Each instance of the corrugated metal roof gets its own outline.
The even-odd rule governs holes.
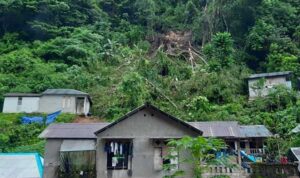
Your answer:
[[[93,133],[96,132],[98,130],[103,128],[109,124],[110,123],[64,123],[60,124],[52,124],[45,129],[39,136],[41,138],[87,138],[96,138],[96,135]]]
[[[207,122],[190,122],[188,123],[199,129],[203,131],[203,136],[206,137],[220,137],[224,138],[231,137],[240,137],[241,134],[240,133],[239,129],[238,122],[234,121],[211,121]]]
[[[64,140],[62,144],[61,145],[60,151],[64,152],[65,151],[69,151],[67,152],[74,151],[89,151],[96,150],[96,143],[94,139],[92,140],[81,139],[78,139],[74,140]]]
[[[88,95],[88,93],[87,93],[73,89],[48,89],[41,94],[46,95]]]
[[[293,73],[290,71],[285,71],[283,72],[277,72],[267,73],[253,74],[248,77],[248,79],[260,78],[264,77],[268,78],[267,77],[284,76],[289,75]]]
[[[241,137],[249,138],[252,137],[250,138],[259,137],[271,137],[272,135],[272,133],[263,125],[249,125],[245,126],[240,126],[240,129]]]
[[[263,125],[254,125],[242,126],[238,125],[238,122],[234,121],[210,121],[208,122],[187,122],[192,126],[202,131],[203,131],[203,136],[206,137],[232,138],[240,138],[271,137],[272,133]],[[41,138],[67,138],[71,139],[73,138],[80,139],[78,138],[87,139],[95,139],[96,137],[95,132],[106,127],[111,123],[64,123],[62,124],[52,124],[45,129],[39,136]]]
[[[298,160],[299,162],[300,160],[300,147],[292,147],[291,150],[294,155]]]
[[[0,178],[41,178],[43,173],[43,160],[38,153],[0,153]]]
[[[6,97],[40,97],[41,95],[42,94],[30,93],[8,93],[3,95]]]

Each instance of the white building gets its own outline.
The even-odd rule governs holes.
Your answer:
[[[77,90],[71,89],[49,89],[40,94],[24,93],[9,93],[4,95],[5,99],[4,98],[3,112],[6,113],[21,113],[19,112],[30,113],[38,112],[41,113],[52,113],[59,110],[66,113],[81,114],[87,115],[89,113],[90,107],[92,103],[90,96],[86,93]]]
[[[284,72],[278,72],[268,73],[254,74],[248,77],[248,83],[249,95],[249,99],[252,99],[259,96],[266,96],[273,90],[275,86],[281,85],[286,86],[286,87],[291,89],[292,88],[292,84],[290,79],[293,72],[287,71]]]

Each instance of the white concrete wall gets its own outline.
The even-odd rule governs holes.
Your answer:
[[[76,114],[76,100],[75,96],[54,95],[53,95],[43,95],[40,100],[39,111],[41,112],[48,113],[52,113],[57,111],[60,110],[65,113],[71,113]]]
[[[280,77],[276,77],[268,78],[265,79],[265,83],[263,87],[263,89],[257,90],[259,89],[254,89],[253,86],[262,78],[253,79],[249,79],[248,81],[249,93],[249,97],[252,98],[260,96],[266,96],[273,90],[275,86],[280,85],[284,85],[288,88],[292,88],[291,81],[287,81],[286,78],[287,77],[281,76]]]
[[[6,113],[18,113],[22,112],[29,113],[38,112],[39,110],[39,97],[22,97],[22,101],[21,105],[18,105],[18,97],[6,97],[4,101],[3,112]]]

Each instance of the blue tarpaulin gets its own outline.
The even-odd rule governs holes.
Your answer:
[[[241,156],[245,157],[251,161],[254,162],[256,162],[256,158],[252,155],[248,155],[245,151],[241,151]]]
[[[46,125],[53,123],[57,117],[61,112],[61,110],[56,112],[55,112],[51,114],[47,115],[46,120]]]
[[[44,124],[44,118],[41,116],[37,116],[33,117],[23,116],[21,119],[21,123],[24,124],[28,124],[35,123]],[[45,122],[47,125],[53,123],[57,117],[61,112],[62,111],[58,111],[53,113],[52,113],[46,116]]]
[[[43,117],[39,116],[35,117],[31,117],[23,116],[21,119],[22,124],[27,124],[36,123],[43,124],[44,122],[44,121]]]

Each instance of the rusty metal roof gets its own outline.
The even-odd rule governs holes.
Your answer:
[[[93,133],[96,132],[98,130],[103,128],[109,124],[110,123],[62,123],[60,124],[52,124],[45,129],[39,136],[41,138],[83,138],[87,139],[96,138],[96,135]]]
[[[271,137],[272,135],[272,133],[263,125],[249,125],[245,126],[240,126],[240,129],[241,137],[248,138],[267,137]]]
[[[223,138],[234,137],[240,137],[241,135],[239,128],[238,122],[234,121],[211,121],[207,122],[190,122],[188,123],[199,129],[203,131],[203,136],[206,137],[219,137]]]

